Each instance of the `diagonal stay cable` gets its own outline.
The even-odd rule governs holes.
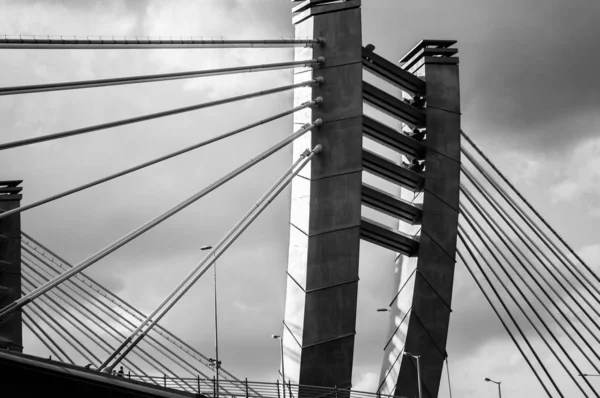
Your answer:
[[[294,113],[308,107],[318,105],[322,103],[322,98],[318,97],[292,109],[277,114],[226,133],[195,144],[140,164],[124,170],[74,188],[27,205],[18,207],[0,214],[0,220],[10,216],[39,206],[56,200],[81,191],[150,166],[172,158],[226,138],[280,118]]]
[[[64,326],[59,320],[59,316],[68,323],[70,322],[57,308],[52,306],[45,300],[41,300],[38,303],[38,308],[47,318],[52,320],[70,339],[67,343],[71,345],[72,347],[77,349],[75,343],[81,347],[82,351],[77,350],[85,359],[92,363],[94,362],[90,357],[99,362],[99,358],[91,349],[91,347],[84,343],[79,339],[75,338],[71,331]],[[31,282],[26,274],[22,274],[22,278],[25,283],[22,285],[24,292],[32,289],[35,285]],[[54,317],[49,314],[49,310],[53,310],[58,316]],[[41,304],[44,304],[48,309],[48,311],[44,309]]]
[[[94,333],[93,330],[80,319],[50,296],[52,294],[56,293],[53,291],[48,294],[41,297],[40,301],[50,308],[52,308],[56,311],[60,311],[62,318],[67,324],[93,343],[93,347],[97,347],[105,352],[110,353],[112,349],[111,345],[107,342],[99,335]],[[150,377],[144,372],[132,361],[128,360],[125,364],[129,367],[135,369],[148,377]],[[162,367],[168,371],[164,372],[160,367],[156,368],[163,373],[175,377],[178,375],[173,372],[165,365]],[[31,286],[35,286],[24,273],[23,277]],[[178,381],[176,383],[181,389],[186,387]],[[188,387],[193,388],[193,386],[184,381],[182,382]],[[96,339],[103,341],[104,345],[99,343]],[[91,351],[91,347],[87,346],[90,351]]]
[[[72,279],[62,285],[80,297],[77,299],[60,286],[56,288],[61,294],[62,300],[66,302],[65,297],[70,299],[72,303],[75,303],[89,314],[88,319],[103,330],[117,341],[126,338],[124,334],[116,329],[108,322],[104,320],[96,313],[82,304],[82,302],[89,303],[103,313],[107,315],[121,326],[130,331],[136,327],[132,323],[121,315],[108,306],[106,306],[118,316],[113,315],[104,308],[100,307],[94,300],[104,305],[104,303],[84,289],[75,284]],[[170,350],[152,336],[150,336],[149,345],[167,358],[188,371],[193,375],[201,375],[207,379],[206,375],[176,353]],[[138,348],[139,352],[136,352],[140,359],[162,372],[160,364],[157,366],[156,361],[147,351],[142,348]],[[24,256],[23,264],[46,281],[50,279],[46,276],[42,276],[39,272],[41,270],[53,277],[48,271],[39,266],[35,265],[35,261],[29,260]],[[73,284],[89,295],[91,299],[85,297],[68,284]],[[39,257],[31,253],[27,247],[23,247],[26,255],[42,261]],[[181,363],[176,362],[170,355],[175,356]],[[45,262],[43,263],[48,266],[56,272],[58,271]],[[169,373],[175,374],[167,368]],[[110,354],[114,348],[111,348]],[[146,377],[148,375],[142,372]],[[123,321],[127,322],[125,325]]]
[[[512,284],[517,290],[544,328],[556,343],[560,349],[567,358],[573,367],[580,373],[582,373],[562,344],[558,340],[555,335],[523,292],[518,285],[503,266],[501,262],[489,245],[488,240],[493,246],[494,243],[465,207],[461,205],[461,211],[463,218],[481,241],[496,262],[501,268]],[[508,288],[497,272],[490,266],[491,271],[519,309],[560,364],[568,375],[586,398],[588,396],[583,388],[569,370],[558,354],[550,344],[544,335],[527,314],[520,302]],[[584,380],[594,393],[595,397],[600,397],[588,381]],[[486,236],[487,240],[483,238],[482,234]],[[498,252],[502,252],[496,248]]]
[[[480,204],[465,187],[461,187],[461,192],[495,233],[532,280],[543,293],[554,307],[572,328],[579,337],[588,347],[600,362],[600,357],[583,336],[560,307],[556,303],[552,297],[544,288],[535,276],[531,272],[529,268],[538,269],[529,260],[525,254],[518,247],[513,240],[509,238],[504,230],[497,226],[490,214]],[[533,295],[541,304],[558,326],[573,343],[582,354],[590,363],[596,372],[600,372],[600,370],[581,347],[572,335],[558,319],[546,304],[544,300],[531,288],[522,275],[520,275],[516,268],[503,252],[496,247],[497,250],[512,270],[520,279]],[[540,272],[536,273],[552,288],[551,284],[545,278]],[[529,267],[521,261],[521,257],[529,263]],[[491,242],[491,238],[487,235],[485,231],[482,231],[488,238]],[[501,264],[501,268],[508,274]],[[513,247],[519,252],[514,252]]]
[[[27,310],[23,310],[23,315],[24,317],[23,322],[38,338],[51,352],[61,363],[66,361],[60,356],[63,355],[64,357],[69,363],[74,364],[73,360],[65,353],[62,349],[47,333],[43,328],[39,326],[35,320],[30,316]],[[42,336],[38,335],[34,329],[29,323],[29,322],[37,328],[40,333],[48,340],[51,345],[47,344],[46,343]],[[52,349],[52,344],[61,354],[60,355]]]
[[[319,77],[314,79],[303,82],[255,92],[223,99],[212,101],[185,107],[177,108],[116,121],[94,125],[77,129],[41,136],[0,144],[0,151],[4,150],[48,141],[92,132],[126,125],[183,113],[207,108],[215,106],[258,97],[291,90],[295,88],[310,86],[321,83],[324,79]]]
[[[42,303],[58,312],[59,310],[63,320],[67,321],[67,324],[74,328],[96,346],[106,352],[110,353],[111,345],[99,335],[94,333],[92,329],[70,311],[55,300],[48,294],[44,296],[40,299]],[[25,269],[22,278],[28,285],[35,286],[35,282],[39,282]],[[129,367],[134,369],[147,377],[148,375],[134,363],[130,361],[127,361]],[[96,339],[100,340],[104,345],[100,344]],[[57,295],[54,291],[50,293]],[[90,347],[86,346],[91,351]],[[110,347],[107,350],[106,346]]]
[[[100,369],[106,366],[114,358],[119,355],[109,369],[111,369],[133,349],[158,322],[181,298],[216,261],[225,251],[283,190],[314,156],[322,150],[321,145],[317,145],[312,151],[306,150],[300,155],[298,159],[236,224],[188,274],[172,292],[159,305],[102,365]],[[133,338],[138,332],[139,336],[132,342]],[[148,325],[145,330],[141,331],[145,325]],[[120,354],[125,347],[127,348]]]
[[[125,327],[134,330],[135,326],[132,322],[103,301],[91,294],[90,290],[95,292],[117,308],[139,321],[145,320],[145,315],[134,307],[82,272],[68,282],[91,298],[88,300],[67,283],[67,287],[81,298],[90,302],[93,306],[107,315],[120,324],[125,321]],[[73,268],[69,263],[24,232],[22,232],[22,249],[59,275],[61,271],[55,267],[66,269]],[[182,351],[189,355],[200,363],[208,367],[208,358],[191,346],[161,326],[157,326],[156,333]],[[161,347],[185,363],[187,362],[150,334],[149,345],[161,352]],[[224,368],[219,369],[230,379],[239,380]],[[208,379],[204,373],[196,368],[196,373]],[[152,342],[156,342],[158,349]],[[189,366],[195,369],[193,365]]]
[[[69,336],[69,332],[65,332],[64,328],[52,317],[48,313],[43,310],[39,304],[35,303],[30,307],[28,307],[29,312],[30,311],[49,327],[68,345],[74,349],[80,355],[86,360],[90,363],[94,362],[91,358],[76,345],[72,343],[73,339],[72,335]],[[40,310],[39,312],[36,310]]]
[[[509,205],[513,210],[528,226],[552,253],[565,267],[591,296],[600,304],[600,291],[594,282],[589,280],[586,276],[571,260],[568,256],[559,249],[545,233],[531,218],[511,196],[489,175],[477,160],[467,151],[463,147],[462,151],[474,166]],[[569,284],[570,282],[567,277],[557,268],[557,270]],[[597,293],[596,295],[590,290],[590,286]],[[579,275],[588,283],[586,285]]]
[[[152,219],[101,250],[49,282],[35,289],[4,308],[0,312],[0,319],[25,305],[62,282],[93,264],[162,222],[190,205],[259,162],[265,159],[273,154],[307,132],[322,124],[322,119],[316,119],[315,121],[305,126],[252,159],[237,168],[207,187]]]
[[[531,351],[544,372],[555,388],[558,392],[560,396],[565,398],[549,373],[531,344],[511,313],[498,292],[493,285],[477,259],[459,230],[458,236],[464,246],[467,250],[494,293],[496,297],[515,326],[521,337]],[[475,275],[472,269],[469,265],[459,249],[457,249],[457,253],[468,271],[500,321],[511,339],[550,398],[552,396],[547,387],[533,365],[514,335],[511,331],[506,322],[501,316],[499,310],[493,303],[491,299]],[[482,259],[487,262],[484,257]]]
[[[585,315],[589,318],[594,325],[600,330],[600,326],[596,321],[573,295],[570,290],[577,292],[583,301],[585,301],[595,314],[600,318],[600,313],[585,297],[557,268],[546,255],[531,239],[528,235],[510,216],[506,210],[502,208],[485,187],[484,187],[461,165],[462,171],[475,187],[486,199],[509,227],[547,271]],[[531,264],[533,269],[546,283],[555,294],[562,300],[565,305],[596,340],[600,344],[600,340],[595,332],[591,331],[579,316],[573,309],[545,278],[538,268]],[[536,250],[540,253],[550,265],[554,268],[572,289],[568,289],[562,282],[550,269],[546,263],[537,255]],[[535,247],[533,249],[525,239],[526,239]],[[519,248],[515,245],[516,248],[521,252]]]
[[[525,204],[542,222],[556,237],[567,249],[586,269],[600,284],[600,277],[592,270],[589,267],[571,247],[558,233],[537,211],[525,198],[500,171],[472,140],[461,129],[461,134],[500,177],[517,195]],[[462,149],[464,153],[464,148],[462,148]],[[578,271],[581,271],[577,268]]]
[[[184,38],[135,38],[135,39],[107,37],[98,36],[97,38],[70,36],[62,36],[54,38],[47,35],[10,35],[4,35],[0,40],[0,49],[152,49],[205,48],[278,48],[301,47],[311,47],[323,44],[327,41],[324,37],[300,39],[296,38],[290,39],[276,39],[248,40],[238,39],[228,40],[220,39]]]
[[[309,67],[313,65],[320,64],[326,60],[322,57],[315,59],[253,65],[205,70],[160,74],[147,75],[79,81],[33,85],[6,87],[0,87],[0,96],[24,94],[66,90],[113,86],[164,81],[195,78],[211,76],[218,76],[230,74],[278,70],[297,67]]]
[[[78,318],[62,305],[51,297],[47,295],[43,297],[51,302],[55,307],[60,309],[62,313],[68,315],[82,327],[88,330],[85,332],[81,331],[88,339],[95,343],[106,351],[107,349],[94,341],[94,337],[89,336],[88,333],[96,334],[95,338],[101,341],[106,346],[112,349],[111,344],[100,335],[93,332],[91,328]],[[32,286],[38,285],[40,280],[47,280],[47,278],[29,262],[26,258],[22,258],[23,270],[24,280]],[[76,301],[68,302],[66,298],[74,299],[60,287],[56,289],[62,294],[60,295],[53,291],[51,292],[55,297],[71,307],[76,311],[82,314],[84,318],[90,321],[100,328],[100,325],[92,318],[88,317],[78,308],[80,307],[87,308],[80,302]],[[145,376],[148,376],[143,370],[135,365],[135,363],[131,362],[131,367]],[[104,329],[111,337],[115,338],[113,334],[109,333],[106,329]]]

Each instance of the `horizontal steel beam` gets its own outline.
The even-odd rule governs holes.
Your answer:
[[[379,211],[399,219],[412,225],[419,223],[422,215],[422,210],[418,207],[407,201],[395,197],[383,191],[364,183],[362,184],[362,204]]]
[[[21,194],[15,194],[13,195],[0,195],[0,201],[15,201],[23,199]]]
[[[399,66],[391,62],[369,50],[363,47],[362,56],[363,67],[370,72],[401,89],[413,95],[425,95],[426,87],[425,81],[414,75],[406,71]]]
[[[105,79],[78,81],[35,85],[4,87],[0,87],[0,96],[54,91],[101,87],[120,85],[145,83],[163,81],[185,79],[241,73],[248,73],[260,71],[267,71],[298,67],[308,67],[312,65],[324,62],[324,58],[301,61],[294,61],[278,63],[254,65],[215,69],[173,73],[135,76]]]
[[[17,193],[21,192],[23,188],[21,187],[0,187],[0,194],[4,194],[7,193],[11,194],[13,193]]]
[[[363,100],[369,104],[379,109],[385,113],[400,120],[405,122],[412,127],[425,127],[426,118],[425,117],[425,112],[403,101],[368,83],[363,81]]]
[[[424,49],[428,47],[433,46],[437,48],[447,48],[457,43],[457,40],[422,40],[405,55],[399,62],[404,63],[409,61]]]
[[[419,245],[418,241],[409,236],[397,231],[395,231],[388,227],[366,218],[362,218],[361,223],[361,238],[374,244],[400,253],[407,256],[411,256],[416,253]]]
[[[334,13],[360,7],[361,5],[361,0],[344,0],[343,2],[335,1],[324,2],[324,1],[306,0],[305,3],[295,7],[304,11],[296,12],[292,19],[293,24],[298,24],[307,19],[316,15]],[[303,9],[301,5],[307,5]]]
[[[310,47],[323,44],[324,38],[306,39],[249,40],[226,40],[212,39],[208,40],[191,38],[187,39],[179,38],[160,39],[143,38],[127,39],[101,38],[93,39],[61,36],[56,38],[44,37],[32,37],[24,38],[20,36],[10,37],[5,36],[0,39],[0,49],[151,49],[212,48],[259,48]]]
[[[3,181],[0,181],[0,186],[4,186],[13,187],[20,185],[23,181],[24,180],[7,180]]]
[[[423,184],[424,180],[423,175],[396,164],[367,150],[364,149],[362,154],[363,170],[369,172],[407,189],[415,192],[419,191]]]
[[[423,143],[412,138],[407,135],[366,116],[363,116],[363,132],[365,136],[377,142],[401,153],[412,159],[416,158],[422,160],[425,156],[425,147]]]

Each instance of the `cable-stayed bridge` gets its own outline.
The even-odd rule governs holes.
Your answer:
[[[243,125],[237,129],[21,207],[21,180],[2,181],[0,191],[0,220],[3,294],[0,311],[4,374],[32,374],[45,381],[29,388],[66,390],[64,379],[78,396],[89,387],[130,395],[172,395],[199,394],[209,396],[318,396],[345,395],[438,396],[448,362],[446,343],[452,307],[452,290],[455,262],[469,270],[548,397],[563,396],[574,387],[582,397],[598,396],[597,389],[584,374],[589,368],[600,374],[598,350],[600,279],[540,216],[461,128],[457,48],[452,40],[424,40],[407,52],[399,65],[379,56],[374,46],[362,43],[360,0],[341,2],[315,1],[295,2],[294,17],[297,38],[272,40],[128,39],[8,36],[0,40],[2,51],[37,49],[244,48],[295,47],[295,59],[276,63],[145,76],[0,88],[0,96],[81,89],[294,68],[292,84],[228,98],[0,144],[1,151],[99,131],[293,90],[295,106],[287,111]],[[292,195],[286,308],[282,339],[284,385],[258,383],[235,377],[219,365],[219,358],[208,358],[158,323],[285,188],[291,186]],[[70,264],[20,228],[20,213],[272,122],[293,114],[294,132],[222,177],[77,264]],[[227,183],[289,145],[294,146],[291,165],[237,224],[220,240],[154,311],[145,315],[88,276],[84,270]],[[361,238],[397,253],[398,291],[389,306],[391,319],[378,390],[365,393],[351,391],[358,281],[358,251]],[[22,356],[22,325],[31,331],[52,353],[51,361]],[[399,228],[393,230],[367,217],[376,213],[397,219]],[[396,153],[395,159],[363,146],[368,139]],[[128,370],[127,377],[111,376],[123,364]],[[364,181],[387,181],[372,186]]]

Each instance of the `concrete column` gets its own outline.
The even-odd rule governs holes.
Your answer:
[[[325,37],[325,45],[296,49],[296,59],[325,58],[325,62],[316,69],[295,70],[295,82],[321,76],[325,81],[318,87],[299,89],[295,92],[295,106],[321,95],[324,100],[322,106],[294,115],[295,128],[321,117],[324,123],[320,128],[294,143],[294,157],[308,147],[322,144],[323,150],[292,183],[292,199],[290,221],[290,239],[284,332],[283,336],[286,379],[298,384],[346,388],[351,386],[357,299],[359,248],[361,216],[362,118],[361,9],[359,0],[338,3],[304,1],[296,6],[294,20],[297,37]]]
[[[402,304],[403,308],[411,308],[405,336],[399,336],[404,342],[405,352],[420,356],[421,377],[424,397],[437,397],[446,353],[446,345],[451,305],[457,234],[460,175],[460,104],[458,58],[453,56],[458,51],[450,47],[455,41],[422,41],[404,58],[405,68],[426,79],[426,134],[425,139],[426,153],[422,224],[412,298]],[[404,355],[401,361],[395,392],[396,396],[413,397],[418,395],[416,361]]]
[[[0,308],[5,307],[21,297],[21,235],[20,214],[16,214],[0,221]],[[0,322],[0,349],[5,349],[22,352],[22,312],[18,310]],[[20,206],[22,196],[20,192],[22,188],[18,186],[23,181],[0,181],[0,212],[11,210]]]

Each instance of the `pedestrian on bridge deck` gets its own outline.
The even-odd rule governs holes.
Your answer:
[[[120,368],[117,374],[118,377],[124,377],[124,373],[123,366],[120,366]]]

